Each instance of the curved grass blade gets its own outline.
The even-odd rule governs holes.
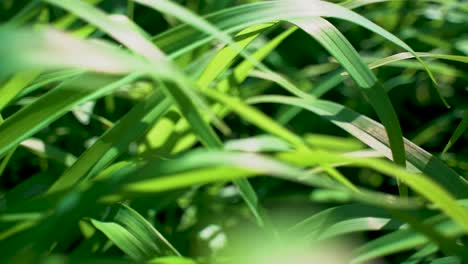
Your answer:
[[[324,81],[321,82],[312,90],[310,92],[313,96],[320,97],[335,87],[339,84],[344,80],[344,76],[349,75],[345,72],[337,72],[339,73],[332,74]],[[394,63],[403,60],[414,58],[413,54],[406,52],[393,55],[381,59],[375,60],[367,65],[370,69],[374,69]],[[416,52],[421,58],[425,57],[437,59],[442,59],[452,61],[456,61],[466,63],[468,62],[468,57],[464,56],[427,53],[420,52]],[[279,123],[286,124],[301,112],[303,110],[300,108],[290,108],[285,111],[281,113],[278,117]],[[439,67],[435,68],[433,63],[429,66],[433,72],[443,74],[448,74],[447,70],[447,66],[442,67],[439,69]],[[460,75],[456,72],[450,72],[451,75]],[[408,65],[405,65],[405,69]],[[439,70],[444,70],[443,72]]]
[[[386,225],[390,221],[391,216],[388,212],[381,208],[359,204],[351,204],[327,209],[316,214],[304,220],[290,228],[288,232],[295,234],[305,239],[323,239],[352,232],[368,230],[379,230],[384,227],[378,223],[379,219],[383,219]],[[356,222],[350,226],[346,226],[353,220],[363,220],[360,222]],[[397,223],[394,223],[393,228],[398,227]],[[336,231],[331,230],[335,225]],[[343,223],[342,227],[336,225]]]
[[[415,58],[415,54],[405,52],[396,54],[377,60],[369,64],[369,67],[372,69],[380,67],[391,63],[412,58]],[[427,58],[440,59],[444,60],[460,62],[464,63],[468,63],[468,56],[454,55],[438,54],[434,53],[416,52],[416,55],[422,58],[427,57]]]
[[[139,262],[146,260],[152,257],[151,252],[146,251],[146,246],[143,242],[139,240],[134,236],[126,229],[122,226],[116,223],[112,222],[104,222],[93,219],[91,219],[91,223],[99,230],[103,233],[119,248],[124,252],[132,259]]]
[[[399,165],[405,166],[405,152],[402,133],[398,118],[389,98],[373,73],[361,59],[358,54],[346,38],[329,22],[321,18],[315,18],[311,19],[296,19],[291,21],[313,36],[318,41],[338,60],[354,79],[368,98],[370,103],[384,125],[388,136],[394,162]],[[409,191],[398,181],[400,195],[407,196]]]
[[[313,147],[315,147],[332,151],[346,152],[363,150],[364,146],[360,141],[352,138],[347,138],[328,135],[320,134],[304,134],[303,137],[305,141]]]
[[[341,222],[335,223],[329,226],[325,229],[321,231],[317,234],[319,240],[325,240],[332,239],[338,237],[355,233],[368,232],[389,231],[397,229],[399,226],[399,221],[394,221],[391,219],[385,218],[367,217],[359,218],[347,220]]]
[[[162,234],[158,231],[144,218],[134,210],[127,205],[121,204],[116,215],[115,215],[113,219],[116,223],[121,225],[139,240],[140,240],[145,247],[148,253],[152,253],[153,257],[158,255],[161,256],[170,255],[181,256],[179,252],[164,238]]]
[[[292,150],[292,146],[288,143],[276,137],[268,135],[258,135],[260,136],[251,137],[242,139],[226,141],[224,145],[224,149],[231,151],[256,152],[274,152],[287,151]]]
[[[380,152],[390,159],[388,139],[382,126],[376,122],[349,109],[341,105],[323,100],[319,100],[309,101],[301,99],[282,96],[259,96],[250,99],[250,103],[274,103],[285,104],[303,108],[312,112],[328,120],[346,131],[370,147]],[[453,195],[458,198],[464,198],[468,197],[468,183],[463,178],[434,156],[407,140],[405,140],[406,158],[409,166],[417,169],[421,171],[447,190],[450,190]]]

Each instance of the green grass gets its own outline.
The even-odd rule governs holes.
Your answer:
[[[465,147],[468,111],[466,102],[468,50],[467,46],[468,6],[461,1],[404,1],[370,0],[326,1],[312,0],[248,1],[89,0],[47,0],[39,1],[4,1],[0,6],[0,114],[0,263],[333,263],[468,263],[468,153]]]

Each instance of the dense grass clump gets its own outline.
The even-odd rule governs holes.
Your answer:
[[[303,0],[251,1],[243,0],[54,0],[4,1],[0,3],[0,253],[0,263],[151,263],[156,264],[235,263],[468,263],[468,155],[466,131],[468,127],[467,65],[468,61],[468,3],[451,0],[410,1],[362,0],[335,1]]]

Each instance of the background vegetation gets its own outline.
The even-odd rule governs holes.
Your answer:
[[[0,263],[440,263],[468,263],[468,172],[467,125],[468,3],[462,0],[416,1],[359,0],[339,1],[299,0],[256,1],[230,0],[85,0],[43,0],[21,1],[5,0],[0,2],[0,193]]]

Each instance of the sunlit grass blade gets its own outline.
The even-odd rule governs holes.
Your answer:
[[[305,141],[313,147],[321,148],[332,151],[340,151],[344,152],[353,151],[357,151],[361,150],[365,147],[361,142],[357,140],[352,138],[332,136],[328,135],[318,134],[305,134],[303,136]]]
[[[10,74],[18,71],[63,69],[64,67],[85,69],[99,72],[119,74],[142,70],[146,67],[142,60],[134,57],[111,44],[96,40],[92,42],[87,40],[81,40],[70,36],[64,33],[50,29],[37,31],[27,30],[13,30],[5,28],[0,30],[0,37],[3,41],[0,47],[0,54],[4,61],[9,63],[0,65],[0,70],[2,74]],[[16,56],[10,52],[15,49],[22,50],[21,56]],[[76,53],[77,50],[87,50],[85,54]],[[30,38],[35,38],[35,43],[30,42]]]
[[[224,145],[224,149],[232,151],[255,152],[275,152],[292,150],[292,146],[287,142],[279,138],[273,136],[267,135],[259,135],[259,136],[241,139],[235,140],[226,141]]]
[[[324,210],[304,220],[290,228],[288,231],[298,235],[305,239],[315,240],[329,238],[335,236],[359,231],[370,230],[378,230],[384,227],[385,224],[389,223],[391,219],[391,215],[383,209],[371,206],[358,204],[353,204],[349,205],[345,205]],[[398,228],[398,222],[394,222],[393,228]],[[381,220],[383,224],[377,224]],[[355,220],[354,224],[351,224],[353,220]],[[330,228],[335,228],[335,231],[334,231]]]

